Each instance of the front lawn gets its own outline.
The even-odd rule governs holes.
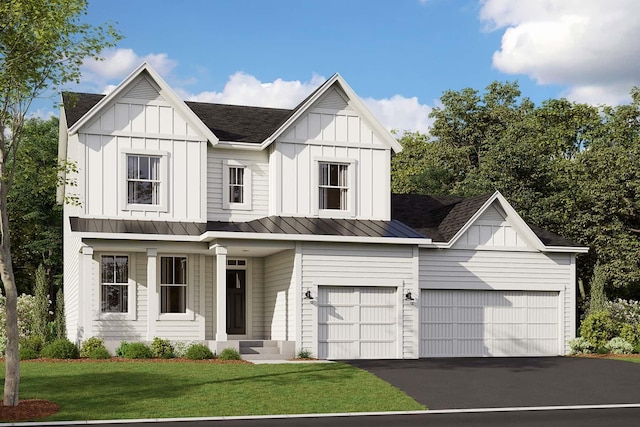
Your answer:
[[[425,408],[396,388],[365,371],[341,363],[256,365],[244,364],[222,364],[187,362],[77,362],[69,361],[51,362],[30,361],[21,363],[20,399],[45,399],[60,404],[61,411],[47,420],[71,420],[190,417],[277,414],[420,410]],[[4,380],[4,363],[2,363],[0,376]]]

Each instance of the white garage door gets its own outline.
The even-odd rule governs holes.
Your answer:
[[[318,298],[318,357],[322,359],[375,359],[398,358],[398,334],[397,295],[396,288],[380,287],[327,287],[319,287]]]
[[[440,290],[421,290],[421,332],[420,357],[491,356],[534,356],[559,354],[559,292],[495,291]]]

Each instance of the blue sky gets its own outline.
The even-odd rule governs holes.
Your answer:
[[[150,62],[176,92],[185,99],[291,108],[334,72],[339,72],[387,127],[426,131],[429,123],[426,116],[445,90],[469,87],[481,90],[493,81],[518,81],[524,95],[539,103],[548,98],[566,97],[579,102],[618,104],[628,102],[628,93],[633,85],[640,85],[640,2],[629,0],[327,0],[321,1],[285,0],[91,0],[86,21],[96,24],[111,21],[125,36],[116,49],[105,52],[106,61],[97,64],[86,62],[81,84],[68,89],[101,93],[109,90],[144,60]]]

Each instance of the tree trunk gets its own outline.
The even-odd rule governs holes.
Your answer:
[[[0,182],[0,278],[4,286],[6,297],[6,317],[7,343],[5,356],[4,406],[17,406],[19,401],[19,383],[20,379],[19,350],[18,346],[19,338],[17,319],[17,290],[14,278],[10,245],[10,240],[9,223],[6,206],[7,206],[7,191],[6,184]],[[2,171],[5,169],[1,167]]]

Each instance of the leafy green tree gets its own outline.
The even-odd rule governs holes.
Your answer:
[[[13,184],[8,194],[8,212],[12,236],[12,253],[16,285],[19,293],[34,293],[35,274],[39,264],[44,266],[49,295],[55,296],[62,272],[62,207],[56,203],[56,188],[60,166],[57,160],[58,138],[58,119],[53,117],[47,120],[36,118],[26,120],[23,129],[20,148],[16,160],[20,166],[15,171]]]
[[[20,372],[19,364],[17,316],[17,289],[13,272],[8,205],[8,194],[13,183],[16,171],[20,168],[18,157],[20,144],[23,139],[25,118],[33,100],[51,90],[56,90],[67,83],[79,81],[81,64],[88,58],[96,58],[105,47],[113,46],[119,36],[111,26],[96,27],[81,22],[81,17],[87,13],[87,0],[9,0],[0,2],[0,277],[6,294],[7,335],[8,339],[5,358],[4,406],[18,405]]]
[[[49,308],[50,304],[48,283],[44,267],[41,264],[36,271],[35,299],[34,308],[35,314],[33,324],[33,334],[41,338],[46,343],[49,339],[49,321],[50,317]]]

